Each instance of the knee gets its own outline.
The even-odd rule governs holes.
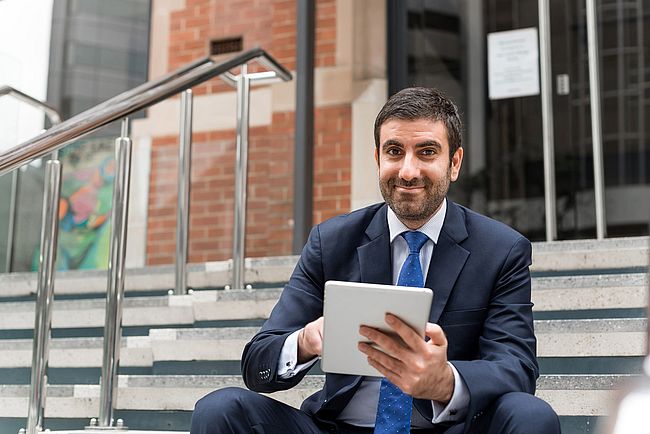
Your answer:
[[[218,413],[222,413],[225,411],[231,411],[236,410],[244,395],[245,395],[251,391],[235,387],[227,387],[229,388],[220,389],[212,392],[198,400],[195,405],[194,414],[203,415]]]
[[[514,392],[503,395],[495,404],[495,408],[493,419],[499,420],[506,423],[511,428],[511,432],[519,432],[549,434],[560,433],[560,426],[559,419],[557,415],[550,405],[541,399],[526,393]]]
[[[191,434],[208,434],[221,432],[219,427],[224,427],[224,424],[228,424],[228,420],[232,418],[243,419],[245,415],[246,399],[246,395],[253,393],[248,390],[234,387],[230,387],[214,391],[203,397],[196,402],[194,410],[192,414],[191,429]]]

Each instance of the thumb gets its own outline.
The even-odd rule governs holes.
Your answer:
[[[430,323],[426,323],[425,334],[430,339],[429,343],[439,346],[447,346],[447,339],[445,334],[442,328],[438,324]]]

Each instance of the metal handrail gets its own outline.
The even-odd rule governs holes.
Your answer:
[[[164,79],[153,82],[134,93],[137,88],[119,95],[110,100],[83,112],[49,129],[38,136],[0,154],[0,176],[34,159],[61,148],[71,141],[79,138],[115,121],[128,116],[215,77],[252,60],[258,60],[265,66],[272,68],[279,78],[285,81],[291,80],[291,73],[259,47],[242,53],[217,64],[210,58],[199,61],[193,69],[182,68]]]
[[[0,87],[0,96],[9,95],[26,103],[34,107],[39,108],[45,112],[52,124],[56,124],[61,123],[62,117],[58,110],[48,104],[30,96],[10,86],[5,85]]]
[[[99,104],[23,143],[0,154],[0,176],[48,153],[54,153],[71,141],[91,133],[112,122],[122,119],[122,135],[116,141],[116,161],[117,171],[114,182],[113,207],[111,221],[112,226],[108,280],[104,351],[100,387],[99,426],[109,428],[124,429],[122,421],[113,419],[121,332],[122,304],[124,293],[124,277],[131,157],[131,142],[128,136],[128,116],[179,93],[189,94],[189,89],[219,75],[228,83],[237,85],[238,95],[242,92],[247,93],[251,81],[266,83],[279,80],[288,81],[292,78],[289,72],[262,49],[255,48],[218,63],[208,57],[187,65],[159,79],[146,83]],[[248,104],[242,105],[238,99],[237,126],[238,160],[247,160],[246,148],[248,124]],[[191,145],[191,100],[184,104],[181,134],[186,137],[181,140],[186,147]],[[177,242],[185,251],[176,269],[185,272],[187,237],[187,216],[178,222],[183,228],[178,233]],[[179,195],[189,195],[189,171],[181,169],[179,173]],[[255,60],[272,71],[247,74],[247,63]],[[52,214],[58,204],[58,194],[48,194],[49,203],[44,204],[44,213]],[[30,405],[43,407],[44,395],[30,397]],[[234,263],[243,264],[243,249],[233,248],[241,258],[233,258]],[[43,317],[49,318],[51,301],[43,304]],[[29,434],[33,434],[41,426],[35,422],[28,423]],[[39,385],[46,383],[45,370],[39,373]],[[238,162],[244,169],[237,172],[239,177],[246,177],[245,164]],[[189,197],[184,197],[179,203],[179,207],[187,207]],[[229,70],[242,66],[239,75],[235,76]],[[234,214],[236,219],[243,219],[244,211],[240,210]],[[180,293],[184,293],[185,275],[177,280],[183,287]],[[245,191],[239,193],[243,196],[236,202],[245,204]],[[53,245],[48,243],[50,250],[56,251],[56,238]],[[35,345],[48,345],[46,337],[45,342],[35,341]],[[97,425],[97,419],[93,419],[90,426]]]
[[[58,110],[50,105],[31,96],[19,90],[7,85],[4,85],[0,87],[0,99],[4,96],[10,96],[20,101],[43,111],[46,115],[52,125],[60,124],[62,116]],[[18,186],[18,171],[12,173],[11,187],[9,205],[9,218],[7,234],[6,259],[5,268],[6,272],[10,272],[12,265],[12,257],[14,233],[16,206],[16,201]]]

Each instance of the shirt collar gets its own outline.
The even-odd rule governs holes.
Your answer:
[[[442,228],[446,214],[447,206],[447,201],[445,197],[439,210],[422,226],[416,230],[428,236],[433,242],[437,244],[440,232]],[[406,231],[412,230],[400,221],[392,209],[388,206],[387,215],[387,219],[389,228],[391,245],[397,236]]]

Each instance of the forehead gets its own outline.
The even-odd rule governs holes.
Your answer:
[[[436,141],[444,147],[448,147],[447,130],[443,122],[435,120],[427,119],[404,120],[400,119],[390,119],[380,126],[380,145],[389,140],[395,140],[405,144],[411,143],[415,144],[425,141]]]

